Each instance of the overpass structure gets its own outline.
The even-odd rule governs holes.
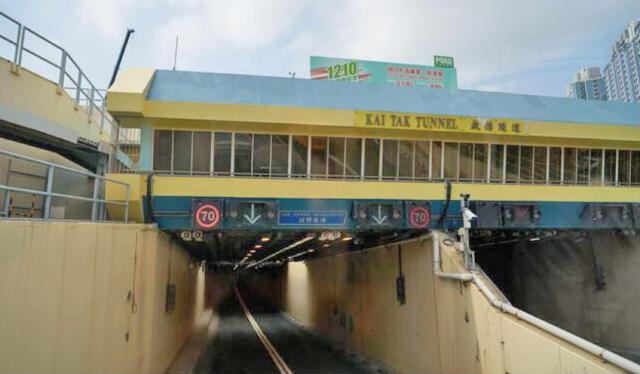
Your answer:
[[[98,88],[89,78],[67,50],[31,28],[0,12],[0,24],[2,28],[0,35],[0,125],[0,135],[5,138],[53,151],[64,156],[78,164],[94,171],[107,169],[110,153],[123,164],[130,164],[128,157],[117,149],[118,124],[107,111],[105,98],[106,90]]]
[[[630,104],[610,102],[595,103],[577,100],[461,90],[435,90],[239,75],[155,70],[130,70],[123,73],[108,93],[109,109],[124,127],[141,128],[140,167],[135,174],[113,176],[139,187],[133,197],[137,210],[131,214],[140,221],[156,221],[161,229],[172,232],[195,231],[208,237],[215,232],[232,232],[251,241],[264,234],[333,230],[370,242],[383,235],[397,237],[432,229],[460,228],[460,194],[470,196],[470,208],[478,217],[472,228],[538,235],[541,230],[635,230],[640,228],[640,107]],[[208,206],[199,212],[216,216],[213,221],[202,222],[196,214],[202,205]],[[216,239],[212,248],[214,255],[221,244]]]

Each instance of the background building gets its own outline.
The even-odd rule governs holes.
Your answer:
[[[589,100],[607,100],[607,95],[604,78],[601,74],[599,67],[592,67],[588,68],[584,68],[577,72],[575,76],[574,81],[567,86],[567,94],[569,97]]]
[[[640,18],[638,20],[631,22],[627,28],[613,46],[611,60],[605,69],[605,77],[608,99],[613,101],[636,102],[640,102]]]

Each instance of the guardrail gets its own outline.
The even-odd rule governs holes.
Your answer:
[[[0,217],[7,218],[11,218],[12,214],[12,199],[15,194],[25,194],[33,196],[40,196],[44,197],[43,212],[41,219],[46,220],[51,219],[52,203],[53,198],[58,198],[89,202],[91,203],[90,216],[90,221],[107,221],[106,216],[106,205],[109,204],[124,206],[124,223],[128,222],[128,212],[130,197],[130,186],[126,183],[81,170],[49,162],[3,150],[0,150],[0,156],[6,156],[12,159],[16,159],[39,165],[46,167],[46,187],[44,191],[33,189],[0,184],[0,192],[5,192],[3,208],[0,212]],[[93,180],[93,189],[91,197],[54,192],[54,173],[58,170],[62,170],[86,177]],[[126,200],[108,200],[100,197],[104,195],[104,188],[107,182],[117,184],[123,186],[126,192]],[[57,219],[66,219],[57,217]]]
[[[76,104],[85,108],[90,122],[97,116],[101,129],[111,134],[113,139],[116,133],[117,122],[110,116],[106,109],[106,90],[97,89],[73,58],[60,46],[45,37],[2,12],[0,12],[0,20],[5,20],[15,27],[15,35],[0,34],[0,39],[12,45],[14,52],[10,59],[16,68],[22,67],[25,53],[30,55],[50,66],[57,71],[57,85],[59,93],[66,91]],[[52,48],[59,55],[53,58],[43,56],[44,52],[38,53],[28,45],[29,38],[33,38]]]

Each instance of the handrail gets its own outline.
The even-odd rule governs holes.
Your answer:
[[[100,130],[106,131],[113,136],[117,133],[116,129],[118,125],[116,120],[106,111],[106,90],[99,89],[92,83],[76,61],[63,48],[44,36],[0,11],[0,20],[4,19],[14,24],[17,32],[15,36],[0,34],[0,38],[14,47],[14,53],[11,60],[16,69],[23,66],[23,57],[26,53],[55,68],[58,72],[57,86],[59,92],[66,91],[79,107],[82,100],[87,108],[89,123],[93,120],[96,113],[99,117]],[[28,36],[32,36],[59,51],[60,55],[59,63],[41,55],[35,50],[29,48],[24,44]],[[73,68],[74,75],[70,70],[69,66]],[[72,82],[70,86],[64,82]]]
[[[130,187],[127,183],[103,176],[82,170],[31,157],[0,149],[0,155],[8,157],[12,159],[18,159],[47,167],[46,176],[46,187],[45,191],[19,187],[16,187],[0,184],[0,191],[5,191],[3,210],[0,215],[6,218],[10,218],[11,200],[11,192],[35,195],[44,196],[44,211],[42,219],[46,220],[50,219],[52,203],[52,197],[91,202],[91,221],[103,220],[105,205],[111,204],[124,206],[124,222],[128,223],[128,214],[130,198]],[[94,179],[92,197],[54,192],[53,187],[54,174],[56,170],[64,170]],[[123,186],[126,191],[126,200],[110,200],[100,197],[104,195],[104,189],[106,182],[117,184]]]

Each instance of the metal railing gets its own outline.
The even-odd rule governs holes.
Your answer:
[[[33,164],[44,166],[46,169],[46,189],[40,190],[20,187],[16,187],[0,184],[0,192],[5,192],[3,208],[0,212],[0,217],[7,218],[11,218],[12,208],[12,195],[19,194],[25,194],[33,196],[40,196],[44,198],[43,214],[41,219],[47,220],[51,219],[52,205],[53,198],[58,198],[67,199],[91,203],[90,216],[90,221],[107,221],[106,216],[106,205],[109,204],[124,206],[124,223],[128,222],[128,212],[130,197],[130,186],[126,183],[81,170],[45,161],[4,150],[0,150],[0,156],[5,156],[11,159],[16,159],[26,161]],[[92,197],[54,192],[54,173],[59,170],[69,172],[86,177],[93,180],[92,193]],[[104,188],[107,182],[123,186],[125,189],[126,200],[107,200],[104,196]]]
[[[13,48],[13,56],[9,57],[16,69],[23,67],[23,58],[26,53],[56,70],[57,80],[52,81],[57,84],[59,93],[66,92],[75,102],[78,107],[82,107],[87,111],[89,123],[95,120],[99,121],[100,129],[109,133],[113,137],[116,133],[117,122],[110,116],[106,109],[106,90],[97,88],[89,79],[76,62],[63,48],[45,37],[2,12],[0,12],[0,20],[5,20],[15,27],[15,35],[4,35],[0,30],[0,39],[10,44]],[[53,57],[43,57],[44,51],[38,53],[28,42],[32,38],[52,48],[57,56]]]

